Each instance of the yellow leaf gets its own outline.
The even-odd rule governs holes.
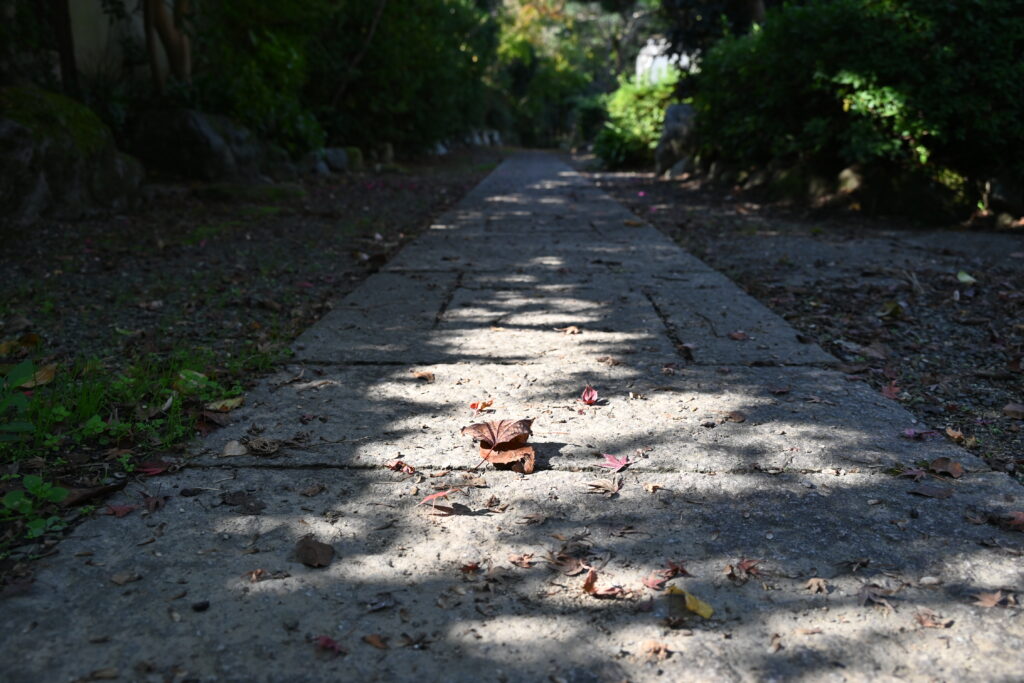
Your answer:
[[[692,594],[675,586],[670,586],[666,592],[670,594],[680,594],[684,596],[687,609],[708,620],[714,613],[714,609],[707,603],[698,598]]]
[[[684,592],[686,603],[686,607],[691,611],[708,620],[714,613],[714,609],[707,603],[687,592]]]
[[[41,386],[52,382],[55,376],[57,364],[51,364],[41,368],[35,372],[32,378],[28,381],[21,385],[21,388],[31,388]]]
[[[233,398],[225,399],[212,402],[205,405],[205,409],[217,412],[228,412],[237,408],[243,404],[244,400],[243,396]]]

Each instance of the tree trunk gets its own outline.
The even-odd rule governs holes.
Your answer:
[[[62,87],[66,95],[76,98],[79,92],[77,68],[70,14],[67,0],[48,0],[48,19],[53,32],[60,62],[60,68]]]
[[[177,80],[186,84],[191,84],[191,62],[190,39],[185,29],[190,9],[190,0],[174,0],[172,15],[164,0],[143,0],[142,5],[148,58],[155,85],[159,93],[164,91],[166,76],[159,64],[159,49],[161,45],[167,58],[170,74]]]

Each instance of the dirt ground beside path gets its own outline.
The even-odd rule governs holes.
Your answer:
[[[994,469],[1009,472],[1024,482],[1024,435],[1021,408],[1024,396],[1024,231],[1001,233],[927,229],[896,220],[847,216],[822,217],[790,208],[760,204],[728,191],[704,186],[698,181],[665,181],[648,173],[589,173],[591,179],[634,212],[738,284],[840,360],[850,381],[864,382],[900,402],[916,416],[907,439],[951,439],[986,460]]]
[[[502,158],[499,149],[473,149],[409,163],[386,172],[367,171],[272,185],[185,183],[146,186],[143,206],[128,212],[73,221],[48,220],[22,230],[0,225],[0,376],[29,359],[49,377],[33,391],[27,418],[36,430],[20,442],[0,443],[0,497],[17,490],[26,474],[63,487],[88,491],[127,481],[141,464],[175,453],[193,436],[216,429],[226,416],[205,409],[218,401],[240,401],[244,390],[288,356],[291,340],[330,310],[332,302],[350,292],[489,173]],[[67,526],[103,504],[104,494],[61,507],[41,500],[25,515],[0,508],[0,586],[30,572],[28,558],[49,552]],[[32,534],[27,525],[49,519],[46,534]],[[184,387],[181,373],[197,382]]]

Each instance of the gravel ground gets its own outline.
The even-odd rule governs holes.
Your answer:
[[[844,362],[848,379],[866,383],[905,405],[917,418],[906,438],[950,439],[970,449],[998,470],[1008,471],[1024,482],[1024,437],[1021,420],[1024,400],[1024,231],[980,232],[953,226],[946,229],[924,228],[896,220],[847,215],[823,215],[784,206],[761,204],[736,192],[708,187],[696,179],[665,181],[649,173],[590,173],[599,186],[697,256],[735,280],[741,287]]]
[[[201,344],[232,354],[247,342],[266,346],[287,342],[321,316],[331,300],[349,291],[383,263],[386,257],[472,188],[500,159],[496,151],[478,150],[408,166],[401,173],[345,175],[256,189],[201,185],[152,186],[146,189],[150,199],[138,212],[71,223],[49,222],[16,234],[7,229],[0,245],[0,280],[8,284],[0,292],[0,340],[32,332],[40,336],[44,353],[64,363],[74,357],[98,357],[116,367],[120,358],[141,351],[166,351],[180,346]]]

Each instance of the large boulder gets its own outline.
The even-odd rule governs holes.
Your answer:
[[[0,222],[27,224],[48,213],[71,218],[96,209],[120,209],[134,201],[143,178],[143,169],[136,160],[118,151],[112,133],[90,109],[68,97],[27,86],[0,87]]]
[[[655,150],[656,172],[660,174],[670,169],[679,161],[688,156],[689,140],[693,130],[696,117],[696,112],[690,104],[673,104],[666,109],[661,137]]]
[[[265,175],[282,181],[294,176],[295,170],[288,160],[255,137],[248,129],[223,116],[208,114],[190,109],[177,107],[150,110],[138,115],[130,124],[127,138],[129,150],[141,159],[148,168],[174,177],[212,181],[233,180],[240,181],[262,179]]]

